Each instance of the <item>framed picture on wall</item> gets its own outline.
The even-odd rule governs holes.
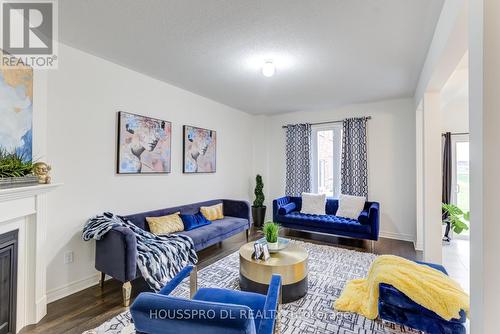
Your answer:
[[[117,174],[138,174],[167,173],[171,173],[171,149],[172,123],[167,121],[120,111],[118,114],[118,141]]]
[[[216,172],[216,131],[190,126],[184,124],[183,131],[183,173],[212,173]]]

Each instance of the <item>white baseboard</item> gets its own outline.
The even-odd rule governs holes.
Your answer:
[[[416,251],[423,251],[423,243],[421,242],[416,242],[415,240],[414,245],[414,247]]]
[[[98,274],[94,274],[87,277],[67,284],[57,288],[47,291],[47,302],[50,303],[70,295],[85,289],[99,283],[100,275]]]
[[[388,232],[380,231],[379,233],[379,237],[387,238],[389,239],[393,239],[411,242],[414,243],[414,236],[412,235],[404,234],[400,233]]]

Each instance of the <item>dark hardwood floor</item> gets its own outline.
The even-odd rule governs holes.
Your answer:
[[[48,305],[48,314],[36,325],[28,326],[21,331],[22,334],[33,333],[48,333],[52,334],[67,333],[79,333],[96,327],[107,320],[126,310],[122,305],[122,291],[120,282],[111,279],[106,281],[102,290],[96,285],[54,302]],[[291,238],[315,243],[347,248],[362,251],[368,251],[370,247],[369,243],[361,240],[348,239],[310,233],[285,230],[285,235]],[[198,269],[201,269],[238,250],[246,241],[245,234],[241,233],[219,244],[208,248],[198,253],[199,257]],[[375,245],[374,252],[378,254],[392,254],[415,260],[421,257],[415,251],[412,243],[404,241],[381,238]],[[133,298],[139,293],[147,289],[143,280],[137,280],[133,285]],[[249,239],[254,240],[261,237],[261,232],[253,229]]]

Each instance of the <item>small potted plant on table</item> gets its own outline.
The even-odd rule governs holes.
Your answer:
[[[264,206],[264,202],[265,198],[263,191],[264,186],[261,175],[256,175],[256,184],[254,192],[255,196],[255,199],[252,206],[252,214],[255,227],[262,227],[265,218],[266,212],[266,206]]]
[[[263,231],[266,240],[268,245],[269,250],[277,250],[279,247],[279,234],[280,228],[279,224],[272,222],[268,222],[264,224]]]

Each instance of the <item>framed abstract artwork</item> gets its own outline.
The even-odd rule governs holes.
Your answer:
[[[183,173],[212,173],[216,172],[216,131],[190,126],[184,124],[183,131]]]
[[[14,153],[25,162],[32,161],[32,140],[33,98],[33,70],[28,67],[21,66],[13,67],[0,67],[0,149],[3,153],[12,154]],[[0,49],[0,56],[2,54]]]
[[[167,173],[171,173],[171,149],[172,127],[171,122],[153,118],[120,111],[118,114],[118,141],[117,174],[138,174]]]

